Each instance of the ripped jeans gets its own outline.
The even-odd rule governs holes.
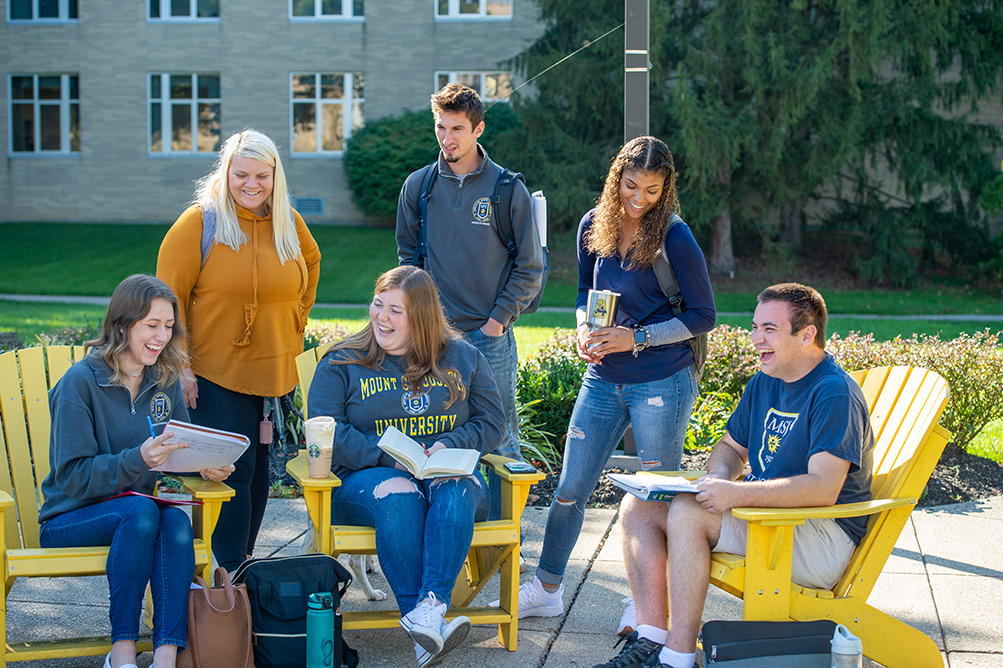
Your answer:
[[[697,394],[697,385],[693,366],[689,366],[665,379],[635,384],[617,384],[585,376],[572,413],[565,444],[563,467],[554,500],[550,506],[537,577],[546,584],[559,585],[563,579],[568,560],[581,531],[585,507],[610,457],[628,427],[632,425],[639,461],[643,470],[678,470],[680,465],[687,426]]]
[[[375,539],[380,566],[393,592],[402,615],[411,612],[430,592],[448,605],[455,581],[467,556],[472,539],[475,511],[485,489],[485,483],[479,474],[454,478],[418,480],[405,471],[386,467],[374,467],[355,471],[342,477],[342,484],[332,491],[332,523],[336,525],[359,525],[375,527]]]

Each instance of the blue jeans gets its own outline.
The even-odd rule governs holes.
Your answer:
[[[519,439],[519,426],[516,408],[516,395],[518,356],[513,330],[509,326],[501,336],[493,337],[485,335],[479,328],[463,333],[464,338],[478,349],[485,357],[491,369],[502,400],[507,428],[505,437],[492,453],[522,461]],[[488,519],[493,520],[500,519],[501,498],[500,480],[493,470],[489,470],[487,479],[490,496],[490,507]]]
[[[687,425],[697,394],[694,368],[690,366],[665,379],[637,384],[616,384],[585,376],[568,428],[562,473],[549,512],[537,575],[543,583],[558,585],[563,579],[568,560],[580,533],[586,505],[610,456],[623,436],[628,425],[632,426],[641,468],[645,470],[677,470],[680,466]]]
[[[420,481],[404,471],[387,467],[374,467],[356,471],[342,477],[342,484],[332,491],[332,523],[336,525],[361,525],[375,528],[375,540],[381,568],[393,592],[402,615],[410,613],[430,592],[448,604],[457,577],[467,556],[473,536],[474,516],[477,504],[484,493],[484,485],[479,475],[433,479]]]
[[[187,645],[188,597],[195,567],[192,526],[186,513],[177,507],[161,507],[148,498],[131,496],[112,499],[69,511],[51,518],[40,527],[40,543],[43,548],[110,546],[106,567],[109,590],[111,634],[112,642],[139,639],[139,621],[146,585],[150,583],[154,607],[154,648],[167,644],[183,650]]]

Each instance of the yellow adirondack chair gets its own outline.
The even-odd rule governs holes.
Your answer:
[[[896,366],[859,371],[851,374],[862,387],[870,412],[875,439],[872,501],[815,508],[735,508],[732,514],[749,522],[746,557],[720,553],[712,556],[711,583],[743,600],[743,615],[746,620],[803,620],[830,619],[843,624],[862,640],[865,655],[888,667],[912,668],[943,667],[943,662],[936,644],[922,632],[868,605],[867,599],[951,435],[937,423],[947,403],[949,392],[946,381],[934,372],[919,368]],[[792,528],[810,518],[833,518],[870,516],[866,533],[841,579],[831,590],[812,589],[791,583]]]
[[[0,605],[0,637],[6,638],[6,598],[17,577],[55,577],[100,575],[105,573],[108,547],[40,548],[38,514],[42,501],[41,484],[49,472],[49,441],[51,420],[47,392],[74,362],[83,358],[83,346],[51,346],[12,351],[0,355],[0,413],[2,420],[0,447],[7,459],[0,467],[0,516],[3,522],[0,547],[3,557],[5,596]],[[223,502],[233,496],[234,491],[224,484],[207,482],[198,477],[178,477],[187,492],[204,504],[192,507],[197,572],[208,581],[210,574],[211,536]],[[5,651],[0,653],[0,668],[13,661],[107,654],[111,646],[109,636],[58,640],[6,643]],[[152,642],[148,639],[137,643],[140,651],[152,650]]]
[[[531,485],[545,478],[541,473],[512,474],[503,465],[510,459],[495,455],[486,455],[481,458],[482,464],[491,467],[502,480],[502,520],[476,523],[471,548],[464,568],[459,574],[452,596],[450,614],[464,614],[475,624],[499,624],[499,641],[512,652],[517,648],[520,528],[521,516]],[[302,449],[298,457],[287,464],[287,471],[303,488],[307,507],[314,529],[314,550],[336,556],[340,554],[376,554],[375,531],[367,526],[331,526],[331,489],[340,485],[340,480],[331,473],[328,480],[310,479],[307,473],[306,454]],[[396,610],[343,612],[343,625],[345,629],[390,628],[398,626],[399,615]],[[304,408],[317,363],[330,348],[329,344],[300,354],[296,359]],[[494,574],[501,571],[500,608],[468,607]]]

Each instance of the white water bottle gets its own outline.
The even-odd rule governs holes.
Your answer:
[[[847,627],[838,623],[831,642],[831,668],[862,668],[862,643],[860,639],[851,634]]]

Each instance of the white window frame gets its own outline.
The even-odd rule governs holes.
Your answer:
[[[459,9],[460,5],[460,0],[448,0],[448,13],[444,15],[439,13],[439,0],[433,0],[433,14],[436,21],[508,21],[512,20],[514,13],[514,4],[515,0],[509,0],[510,12],[508,15],[487,15],[487,5],[492,0],[479,0],[479,12],[475,14],[461,14]]]
[[[75,24],[79,23],[79,18],[74,18],[69,18],[69,10],[70,0],[58,0],[58,17],[51,17],[39,18],[39,0],[31,0],[32,10],[32,18],[28,19],[15,19],[11,18],[11,13],[13,8],[11,2],[8,0],[7,5],[6,17],[9,24],[17,25],[24,24]],[[77,5],[77,13],[79,17],[79,12],[80,4],[86,0],[78,0]]]
[[[80,151],[71,151],[70,106],[76,103],[79,113],[79,73],[13,73],[8,76],[9,123],[8,144],[10,157],[73,156],[80,156]],[[14,151],[13,106],[33,105],[33,141],[35,148],[30,151]],[[41,120],[41,106],[59,106],[60,148],[55,150],[46,150],[41,148],[42,125]],[[40,77],[53,77],[60,76],[60,97],[58,101],[40,99],[38,81]],[[13,77],[33,77],[34,96],[32,101],[13,99]],[[78,97],[75,101],[70,98],[70,77],[77,77]]]
[[[146,18],[148,23],[190,23],[194,22],[201,23],[216,23],[220,22],[220,16],[210,17],[202,17],[198,16],[198,0],[188,0],[189,4],[189,14],[186,16],[171,16],[171,8],[172,0],[158,0],[160,5],[160,17],[154,17],[150,16],[150,0],[143,0],[147,4],[145,9],[147,16]]]
[[[465,76],[472,75],[479,76],[480,80],[478,93],[485,105],[493,103],[502,103],[506,104],[510,103],[511,97],[488,97],[485,95],[486,85],[485,77],[490,76],[507,75],[509,79],[510,94],[514,89],[511,73],[503,70],[488,70],[482,71],[471,70],[467,71],[436,71],[434,78],[434,90],[438,90],[442,88],[440,84],[440,78],[444,76],[448,76],[448,83],[458,83],[458,79],[461,75]]]
[[[365,21],[365,13],[357,16],[353,14],[354,8],[354,0],[341,0],[342,8],[342,14],[322,14],[323,0],[313,0],[314,4],[314,14],[311,16],[293,16],[293,10],[294,0],[289,0],[289,20],[292,22],[337,22],[360,23]]]
[[[147,152],[150,157],[182,157],[217,156],[218,150],[199,151],[198,146],[198,130],[199,126],[198,109],[200,103],[215,103],[220,105],[220,118],[222,117],[221,98],[199,98],[198,93],[198,76],[214,76],[221,79],[220,72],[192,72],[164,71],[147,73],[147,115],[146,140]],[[172,116],[170,111],[175,104],[190,104],[192,136],[192,148],[188,150],[174,150],[171,145]],[[175,101],[170,96],[170,76],[192,76],[192,97]],[[152,106],[155,102],[161,104],[160,115],[161,147],[160,151],[154,151],[150,143],[150,131],[153,119]],[[160,76],[161,98],[154,98],[152,94],[153,76]],[[222,92],[222,83],[220,79],[220,95]],[[220,142],[224,138],[220,134]]]
[[[323,142],[322,107],[326,104],[342,104],[342,132],[343,138],[346,144],[353,134],[352,126],[354,107],[356,103],[362,104],[363,125],[365,120],[365,97],[355,98],[354,84],[356,75],[364,75],[363,71],[343,72],[321,71],[323,72],[291,72],[289,82],[289,111],[290,127],[289,144],[291,157],[300,158],[342,157],[344,150],[323,150]],[[298,151],[295,147],[295,104],[305,104],[312,101],[314,105],[314,115],[316,132],[315,143],[316,148],[312,151]],[[343,89],[345,93],[344,98],[323,98],[321,88],[321,76],[339,76],[343,76]],[[295,77],[310,76],[315,77],[315,97],[311,98],[295,97],[294,85]]]

